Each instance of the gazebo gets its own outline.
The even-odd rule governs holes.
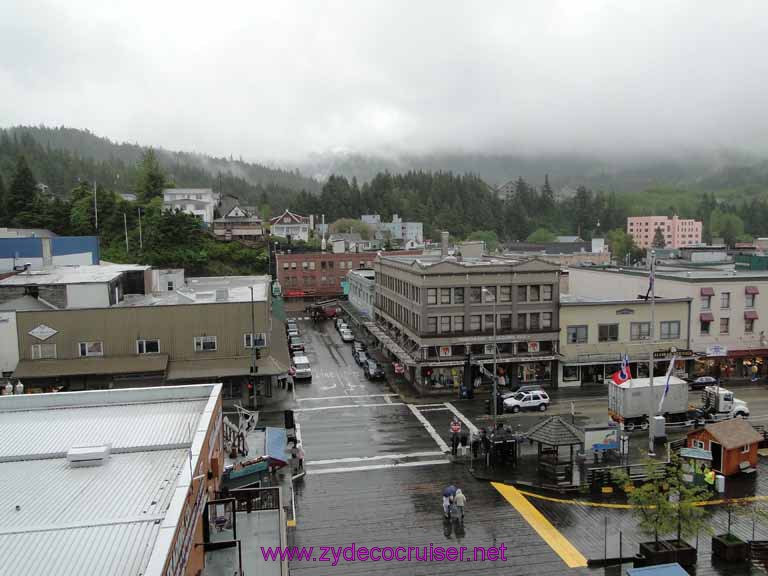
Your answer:
[[[531,428],[525,435],[529,440],[537,443],[537,454],[539,471],[548,479],[559,485],[568,485],[572,484],[574,457],[574,446],[584,446],[584,433],[573,425],[558,416],[552,416]],[[560,447],[569,447],[569,455],[568,460],[560,460]]]

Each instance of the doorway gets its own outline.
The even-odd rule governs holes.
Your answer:
[[[722,446],[718,443],[711,441],[710,444],[710,448],[712,455],[712,469],[722,473]]]

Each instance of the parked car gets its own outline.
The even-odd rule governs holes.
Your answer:
[[[335,326],[337,330],[340,330],[342,326],[342,325],[346,326],[346,323],[343,318],[338,317],[337,319],[336,317]]]
[[[366,352],[360,351],[354,357],[355,360],[360,367],[364,366],[368,359]]]
[[[546,411],[549,405],[550,401],[549,397],[546,392],[540,391],[534,391],[530,392],[519,392],[503,401],[504,410],[511,412],[516,413],[522,410],[533,410]]]
[[[287,335],[290,341],[290,338],[299,337],[300,335],[298,330],[289,330],[287,334]]]
[[[294,354],[297,352],[304,352],[305,348],[304,343],[302,339],[298,337],[292,337],[289,341],[289,347],[292,354]]]
[[[689,382],[689,390],[701,390],[708,386],[712,385],[716,385],[718,381],[715,377],[709,376],[702,376],[690,381]]]
[[[298,324],[294,321],[288,321],[286,325],[286,331],[290,332],[291,331],[298,331]]]
[[[511,391],[507,391],[501,394],[502,398],[506,399],[515,395],[518,393],[523,392],[523,393],[539,391],[544,393],[544,391],[540,385],[523,385]]]
[[[363,366],[363,370],[366,377],[371,380],[384,379],[385,375],[383,368],[374,360],[369,357]]]
[[[358,360],[358,356],[361,354],[366,354],[366,350],[358,348],[353,345],[353,349],[352,354],[355,361],[359,363]]]
[[[294,379],[311,379],[312,375],[309,360],[306,356],[300,355],[295,355],[293,358]]]
[[[353,343],[353,350],[357,350],[366,351],[367,349],[367,345],[363,342],[359,340],[355,340]]]
[[[346,342],[350,342],[354,341],[354,335],[351,330],[347,329],[342,329],[340,333],[341,335],[342,341]]]

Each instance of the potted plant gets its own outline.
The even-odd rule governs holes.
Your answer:
[[[684,473],[679,458],[674,457],[669,463],[663,463],[653,460],[647,460],[645,474],[646,480],[632,490],[626,489],[631,483],[628,476],[623,472],[617,475],[617,482],[624,486],[641,532],[653,537],[652,541],[640,543],[640,555],[637,565],[653,565],[677,562],[684,566],[696,565],[697,551],[683,539],[692,536],[705,526],[704,519],[706,512],[694,503],[705,498],[709,494],[706,489],[691,485],[683,480]],[[670,534],[675,534],[675,538],[662,538]]]
[[[742,511],[743,507],[733,500],[729,498],[726,502],[727,518],[727,531],[725,534],[713,535],[711,544],[713,558],[727,562],[746,561],[748,554],[748,543],[744,541],[731,532],[733,515],[737,515]]]

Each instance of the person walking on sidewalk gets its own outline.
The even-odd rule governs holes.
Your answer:
[[[454,498],[454,503],[458,510],[458,516],[461,521],[465,520],[464,519],[464,511],[467,499],[461,489],[457,489]]]
[[[459,436],[461,432],[461,422],[455,417],[451,422],[450,426],[451,444],[451,448],[452,456],[457,456],[459,443]]]

